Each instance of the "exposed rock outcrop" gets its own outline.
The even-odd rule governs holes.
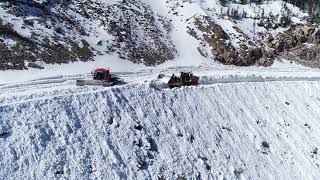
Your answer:
[[[134,0],[127,0],[109,7],[110,13],[108,14],[110,18],[106,20],[108,32],[114,35],[115,38],[112,43],[110,50],[118,53],[120,57],[128,59],[136,63],[143,63],[147,65],[157,65],[169,60],[174,59],[176,51],[170,36],[172,28],[169,19],[159,15],[154,14],[153,12],[147,4]],[[141,10],[139,11],[133,8],[133,5],[138,6]]]
[[[27,69],[26,63],[40,60],[49,63],[66,63],[76,61],[91,61],[95,55],[112,54],[117,54],[121,58],[127,59],[136,63],[142,63],[150,66],[160,64],[166,61],[174,59],[177,52],[176,51],[171,38],[172,25],[169,19],[153,12],[149,5],[139,0],[130,0],[115,2],[100,2],[93,0],[60,1],[42,0],[33,0],[29,1],[21,0],[10,1],[9,0],[0,2],[0,7],[6,14],[0,18],[0,70],[13,69]]]
[[[239,47],[236,47],[231,43],[229,35],[224,31],[222,27],[217,24],[210,18],[206,16],[200,16],[194,18],[194,22],[193,22],[196,27],[196,29],[189,28],[189,34],[190,34],[197,39],[204,42],[204,43],[209,45],[212,54],[214,59],[224,64],[231,64],[241,66],[247,66],[255,64],[266,66],[272,64],[272,60],[270,57],[270,53],[260,47],[255,45],[250,42],[249,38],[243,33],[242,33],[240,29],[237,29],[239,33],[240,33],[244,40],[240,43]]]
[[[189,28],[189,34],[191,35],[201,42],[209,47],[213,57],[212,58],[224,64],[231,64],[241,66],[255,65],[266,66],[272,65],[274,60],[277,58],[281,58],[296,62],[306,66],[320,68],[320,29],[316,26],[301,24],[292,25],[290,28],[274,37],[270,34],[264,38],[264,42],[260,42],[256,38],[254,42],[244,33],[238,27],[233,27],[237,32],[239,37],[236,43],[234,43],[234,39],[230,38],[230,32],[225,32],[221,26],[214,22],[214,20],[206,16],[199,16],[194,18],[193,24],[195,25],[195,28]],[[204,51],[199,49],[200,54],[207,55]]]
[[[284,33],[279,34],[276,38],[269,43],[269,46],[274,49],[274,53],[285,59],[299,63],[306,66],[314,67],[319,68],[320,66],[320,31],[318,27],[300,24],[293,26]]]
[[[201,56],[213,59],[222,63],[243,66],[255,65],[268,66],[272,64],[275,58],[280,57],[318,68],[320,32],[317,27],[295,24],[303,21],[307,14],[300,11],[290,4],[275,2],[269,2],[262,5],[258,3],[253,7],[242,4],[238,4],[236,9],[228,5],[211,4],[205,1],[198,2],[174,0],[162,2],[158,4],[140,0],[107,1],[87,0],[2,0],[0,4],[0,10],[3,14],[0,18],[0,70],[13,69],[26,69],[29,62],[40,61],[47,63],[66,63],[76,61],[88,61],[93,60],[95,55],[113,54],[133,62],[153,66],[172,60],[179,55],[183,58],[188,47],[186,43],[190,43],[190,48],[197,50]],[[194,12],[193,17],[183,9],[186,5],[199,6],[205,15],[196,15],[201,13]],[[189,38],[184,35],[180,37],[180,30],[184,30],[186,24],[188,28],[188,33],[199,41],[194,43],[193,39],[189,42]],[[254,12],[256,7],[262,8],[262,13],[247,14],[246,9],[250,8]],[[277,10],[274,14],[268,11],[275,6],[281,6],[282,10]],[[165,6],[161,8],[155,7],[160,4]],[[277,37],[271,36],[281,32]],[[174,45],[178,46],[179,53]],[[238,12],[243,12],[241,16]]]

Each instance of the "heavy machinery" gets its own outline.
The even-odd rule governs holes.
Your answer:
[[[93,79],[89,80],[81,79],[82,80],[77,80],[76,83],[77,86],[92,85],[102,86],[106,87],[124,83],[124,81],[117,76],[111,73],[109,69],[100,68],[98,68],[93,71],[93,73],[92,71]]]
[[[167,84],[171,88],[185,86],[198,85],[199,77],[194,75],[190,72],[181,72],[180,77],[176,76],[173,74]]]

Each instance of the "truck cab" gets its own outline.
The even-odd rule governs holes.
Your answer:
[[[93,73],[93,79],[96,80],[110,80],[111,78],[110,70],[109,70],[102,68],[97,68],[99,69],[95,69]]]

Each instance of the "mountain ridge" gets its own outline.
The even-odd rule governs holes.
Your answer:
[[[175,61],[178,57],[187,58],[189,51],[193,53],[193,61],[203,58],[228,64],[241,65],[257,65],[270,66],[278,57],[278,53],[265,39],[270,36],[274,39],[280,34],[285,33],[292,26],[299,24],[307,25],[308,14],[297,7],[283,1],[265,1],[257,3],[230,2],[222,6],[220,1],[182,1],[178,0],[170,1],[160,1],[154,2],[147,0],[106,1],[96,0],[85,1],[81,0],[67,1],[50,0],[32,1],[17,0],[0,2],[0,10],[2,15],[0,19],[0,44],[1,48],[0,69],[4,70],[13,69],[27,69],[29,62],[40,61],[51,64],[67,63],[77,61],[93,61],[97,55],[114,54],[123,59],[153,67],[168,61]],[[220,31],[230,38],[223,40],[210,37],[216,28],[220,28]],[[206,31],[199,31],[199,24],[205,24],[209,22],[215,24],[215,27],[207,27]],[[202,23],[198,20],[205,19]],[[313,44],[318,46],[318,42]],[[303,64],[308,66],[308,62]],[[318,27],[314,24],[317,31]]]

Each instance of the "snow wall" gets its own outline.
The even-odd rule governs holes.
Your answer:
[[[55,179],[59,178],[76,179],[175,179],[183,177],[190,179],[315,179],[320,176],[320,155],[317,151],[320,147],[320,82],[262,82],[260,83],[232,83],[159,90],[151,87],[147,84],[131,85],[103,89],[102,91],[84,92],[68,95],[34,99],[0,106],[0,179]]]

